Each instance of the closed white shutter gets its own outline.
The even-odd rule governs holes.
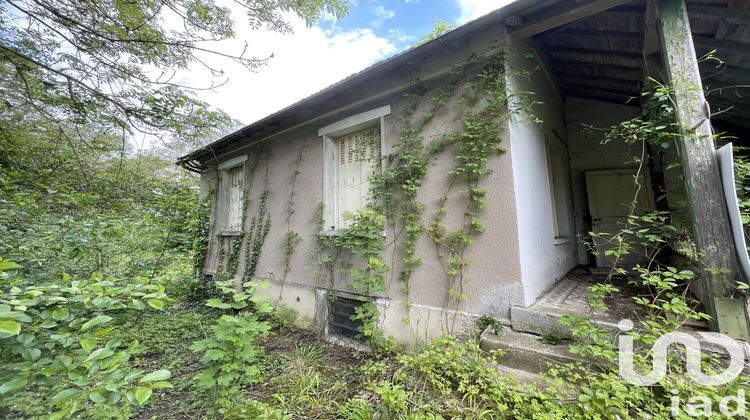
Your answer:
[[[355,212],[365,206],[370,188],[369,178],[374,174],[379,165],[381,151],[380,146],[380,130],[378,126],[342,136],[337,139],[337,158],[338,170],[337,193],[337,228],[344,228],[349,226],[343,217],[344,212]]]
[[[237,231],[241,229],[242,221],[242,213],[244,165],[241,165],[236,167],[230,168],[227,172],[229,184],[228,187],[228,199],[227,218],[226,229],[232,231]]]

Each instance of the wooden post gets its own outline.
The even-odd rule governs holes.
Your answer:
[[[672,89],[677,122],[682,128],[682,137],[679,144],[691,217],[697,248],[702,262],[700,276],[704,294],[703,303],[712,319],[711,324],[713,330],[729,333],[736,338],[748,338],[748,326],[746,314],[742,314],[744,325],[739,330],[723,328],[721,320],[726,318],[727,299],[744,304],[744,296],[735,286],[738,265],[716,159],[710,119],[710,110],[705,100],[687,12],[684,0],[655,0],[657,24],[666,76]]]

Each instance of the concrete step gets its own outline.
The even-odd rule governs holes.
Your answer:
[[[541,336],[549,336],[562,338],[571,336],[570,330],[558,322],[563,315],[572,313],[557,308],[543,307],[538,307],[534,305],[528,308],[516,306],[511,306],[511,326],[515,332],[524,332],[534,334]],[[593,321],[595,325],[610,332],[614,335],[620,332],[617,324],[603,317],[592,314],[586,314],[574,313],[571,315],[584,316]]]
[[[501,350],[505,353],[497,361],[504,367],[533,374],[545,373],[552,366],[578,362],[590,364],[588,361],[570,353],[568,345],[563,343],[554,345],[542,342],[542,337],[505,328],[498,334],[494,334],[487,331],[483,332],[480,338],[480,346],[484,351]]]

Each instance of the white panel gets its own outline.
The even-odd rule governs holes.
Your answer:
[[[243,192],[243,185],[244,165],[240,166],[234,167],[226,171],[229,182],[227,217],[226,226],[228,230],[236,231],[241,229],[242,222]]]
[[[368,123],[374,120],[387,115],[391,113],[390,104],[382,107],[351,116],[319,129],[318,136],[333,135],[339,134],[337,132],[348,129],[355,126]]]
[[[733,161],[733,155],[732,142],[717,150],[717,155],[726,203],[734,242],[742,273],[742,278],[746,283],[750,283],[750,259],[748,255],[740,211],[737,197],[735,177]]]
[[[240,165],[247,161],[247,155],[243,155],[229,160],[222,163],[218,165],[218,169],[220,170],[229,169]]]
[[[337,209],[336,220],[337,228],[344,228],[348,225],[342,216],[346,212],[354,212],[365,206],[370,187],[369,179],[373,174],[378,165],[380,157],[380,127],[373,127],[337,138],[337,154],[336,161],[338,166],[337,189]]]

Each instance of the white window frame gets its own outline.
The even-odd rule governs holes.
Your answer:
[[[220,187],[221,185],[220,199],[218,208],[219,212],[219,231],[221,235],[228,236],[239,234],[238,230],[230,230],[228,215],[230,197],[229,197],[231,185],[229,185],[229,171],[242,165],[243,193],[246,187],[245,182],[245,170],[244,172],[245,163],[248,159],[248,155],[242,155],[223,162],[218,165]],[[240,217],[245,217],[242,213]],[[242,212],[240,208],[240,213]]]
[[[553,240],[555,245],[559,245],[571,242],[572,238],[572,226],[570,220],[571,210],[569,205],[570,197],[570,192],[568,183],[567,170],[565,163],[561,159],[567,156],[562,146],[553,141],[545,141],[545,157],[547,165],[548,175],[548,188],[551,206],[551,212],[553,227]]]
[[[387,105],[354,115],[328,125],[318,130],[318,136],[322,137],[323,149],[323,198],[324,210],[323,219],[324,223],[323,228],[324,232],[334,233],[343,227],[338,224],[338,168],[337,159],[338,149],[337,138],[344,135],[349,134],[373,125],[379,124],[381,144],[380,146],[381,156],[385,156],[386,151],[385,134],[385,117],[391,114],[391,105]]]

